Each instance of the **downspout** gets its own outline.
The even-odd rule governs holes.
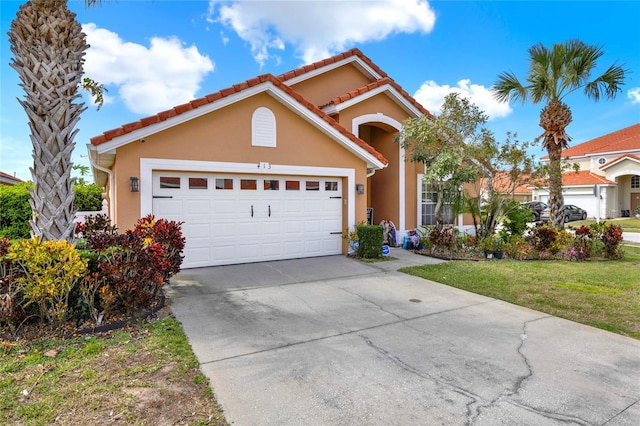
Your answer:
[[[108,189],[109,195],[109,218],[112,226],[114,219],[114,208],[113,177],[113,172],[110,170],[95,163],[92,155],[88,155],[92,167],[98,170],[105,172],[108,176],[109,190]]]

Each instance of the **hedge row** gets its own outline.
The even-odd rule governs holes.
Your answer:
[[[0,186],[0,224],[0,238],[5,237],[11,239],[29,238],[30,234],[29,222],[32,216],[31,208],[29,202],[30,197],[29,190],[31,183],[19,183],[21,184],[6,186],[4,185]],[[99,211],[102,207],[102,195],[103,189],[99,186],[95,184],[87,185],[75,185],[74,209],[77,211]]]

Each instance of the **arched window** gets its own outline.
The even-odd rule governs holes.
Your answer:
[[[276,147],[276,125],[275,116],[271,110],[265,107],[259,107],[254,112],[252,116],[252,146],[272,147]]]

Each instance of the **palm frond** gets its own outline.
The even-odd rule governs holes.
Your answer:
[[[497,82],[493,85],[492,89],[494,98],[501,102],[507,102],[511,99],[524,103],[527,99],[528,95],[528,88],[520,82],[513,72],[504,72],[498,76]]]
[[[608,99],[614,99],[618,92],[622,91],[621,87],[623,84],[626,71],[623,67],[615,64],[613,64],[601,75],[584,86],[584,92],[587,97],[595,101],[599,101],[600,97],[604,95]]]

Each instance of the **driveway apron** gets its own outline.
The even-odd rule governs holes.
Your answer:
[[[169,289],[173,312],[179,320],[229,422],[236,425],[422,425],[640,425],[640,341],[618,335],[398,272],[399,267],[438,261],[395,248],[390,255],[397,259],[369,265],[343,256],[336,256],[185,270],[172,279]]]

